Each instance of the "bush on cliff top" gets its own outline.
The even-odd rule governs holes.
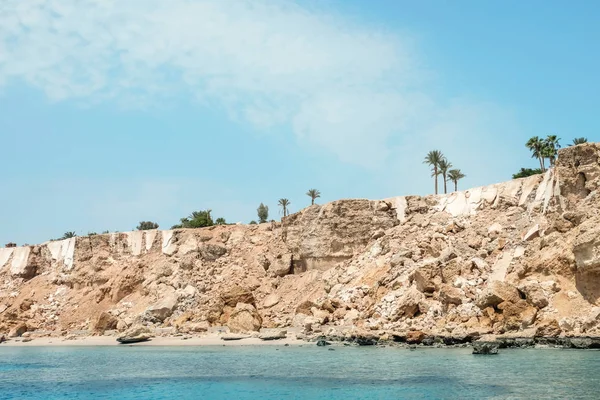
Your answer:
[[[521,168],[519,172],[515,174],[511,175],[513,179],[517,179],[526,177],[542,173],[542,170],[539,168],[535,169],[527,168]]]
[[[158,229],[159,227],[160,226],[156,223],[151,221],[141,221],[137,227],[135,228],[138,230],[149,230]]]
[[[211,214],[212,210],[208,209],[207,210],[191,212],[193,213],[189,216],[181,219],[179,224],[173,225],[171,229],[190,228],[198,228],[211,226],[215,225],[215,221],[213,221]],[[216,219],[216,224],[225,224],[225,219],[221,217]]]

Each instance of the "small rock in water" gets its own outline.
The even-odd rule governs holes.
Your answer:
[[[335,351],[335,349],[333,348],[328,348],[329,351]]]
[[[474,342],[473,345],[473,354],[493,355],[498,354],[498,344],[493,342]]]

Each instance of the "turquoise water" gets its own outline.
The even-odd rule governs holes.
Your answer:
[[[99,347],[70,347],[22,348],[0,347],[0,399],[264,399],[410,399],[414,398],[481,399],[485,398],[502,399],[530,398],[541,399],[596,399],[600,397],[600,353],[596,351],[560,350],[504,350],[499,356],[475,356],[467,349],[420,349],[336,347],[334,351],[312,345],[300,347]]]

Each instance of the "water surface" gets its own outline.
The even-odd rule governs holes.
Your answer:
[[[467,349],[417,349],[336,347],[334,351],[312,345],[300,347],[26,347],[0,347],[0,399],[216,399],[410,399],[414,398],[447,399],[597,399],[600,395],[600,382],[597,377],[600,366],[600,352],[587,350],[503,350],[499,356],[475,356]]]

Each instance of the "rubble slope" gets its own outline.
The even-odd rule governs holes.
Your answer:
[[[600,316],[600,205],[597,192],[600,181],[600,144],[585,144],[560,150],[556,166],[544,174],[446,195],[396,197],[383,200],[343,200],[311,206],[274,224],[216,226],[200,229],[137,231],[75,238],[32,246],[0,249],[0,333],[34,331],[40,334],[97,333],[114,329],[121,331],[138,324],[184,332],[202,332],[216,326],[224,326],[234,333],[273,327],[295,327],[309,334],[369,335],[413,340],[431,334],[465,341],[486,334],[512,333],[521,336],[598,335]]]

